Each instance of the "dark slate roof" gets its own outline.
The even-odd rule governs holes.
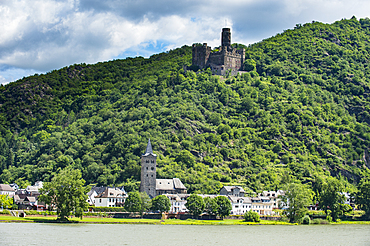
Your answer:
[[[153,152],[152,147],[150,140],[149,138],[148,143],[146,148],[146,152],[142,155],[145,156],[151,155],[156,156]]]
[[[240,186],[224,186],[225,190],[229,192],[232,192],[233,189],[238,188],[240,192],[245,192],[243,188]]]
[[[95,186],[93,187],[92,187],[90,191],[89,190],[88,195],[91,195],[93,192],[94,190],[97,194],[98,195],[99,195],[104,192],[107,187],[101,186],[99,187]]]

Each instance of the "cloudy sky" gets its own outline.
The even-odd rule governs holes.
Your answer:
[[[220,45],[220,29],[226,25],[232,28],[232,42],[250,44],[275,35],[287,29],[292,29],[298,23],[303,24],[314,20],[326,23],[332,23],[343,18],[349,19],[353,16],[360,18],[369,17],[370,1],[362,0],[220,0],[36,0],[0,0],[0,83],[5,84],[35,73],[42,73],[77,63],[93,63],[120,58],[140,56],[149,57],[150,55],[197,42],[206,42],[213,47]]]

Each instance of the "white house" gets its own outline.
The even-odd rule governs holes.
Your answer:
[[[105,191],[106,187],[100,186],[102,187],[97,187],[95,186],[91,188],[91,189],[87,194],[88,198],[87,201],[91,206],[95,206],[96,201],[95,197],[99,195]]]
[[[241,197],[244,197],[245,193],[244,189],[240,186],[224,186],[220,191],[220,195],[229,196],[229,195]]]
[[[280,190],[276,191],[263,191],[260,195],[260,196],[267,197],[270,199],[273,204],[273,209],[278,209],[279,207],[279,202],[282,200],[279,197],[279,196],[284,195],[284,191]]]
[[[250,197],[242,197],[232,196],[228,196],[229,201],[230,200],[232,207],[232,209],[230,213],[232,215],[242,215],[252,209],[252,202]]]
[[[123,206],[125,200],[127,196],[127,195],[124,191],[118,188],[115,188],[105,187],[104,191],[94,197],[95,199],[95,206],[98,207],[118,207]]]
[[[166,197],[169,198],[171,204],[170,213],[181,213],[188,212],[188,211],[185,205],[187,201],[187,198],[191,195],[189,194],[165,194]]]
[[[0,184],[0,195],[8,195],[10,197],[14,197],[15,193],[15,191],[10,185],[6,184]]]
[[[273,215],[272,208],[273,210],[273,202],[267,197],[260,196],[258,197],[253,197],[251,198],[252,204],[252,211],[256,212],[260,215]]]

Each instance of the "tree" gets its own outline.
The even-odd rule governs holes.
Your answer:
[[[157,211],[158,211],[162,214],[164,212],[168,212],[170,210],[171,206],[170,200],[164,195],[159,195],[152,199],[152,210]]]
[[[69,166],[63,169],[57,169],[60,171],[52,178],[51,182],[45,182],[42,189],[40,191],[40,201],[44,201],[47,205],[48,204],[57,208],[58,219],[63,221],[68,220],[68,218],[74,210],[74,215],[82,219],[83,211],[87,209],[88,205],[87,201],[87,187],[84,188],[85,180],[81,178],[81,171],[72,169],[73,167]]]
[[[250,210],[244,214],[244,221],[247,222],[260,222],[260,217],[258,213],[251,210]]]
[[[139,192],[130,192],[128,195],[127,199],[125,201],[124,207],[126,211],[131,212],[140,212],[141,210],[141,198]]]
[[[210,197],[206,197],[204,198],[205,208],[205,212],[210,215],[216,215],[218,210],[218,205],[215,200],[215,199]]]
[[[140,192],[141,206],[140,213],[142,217],[143,213],[147,211],[151,208],[152,204],[151,200],[149,196],[146,192]]]
[[[217,215],[218,215],[223,219],[224,217],[229,215],[231,210],[232,210],[232,206],[230,201],[227,197],[223,196],[216,196],[218,197],[214,198],[216,203],[218,207]]]
[[[13,204],[13,198],[7,195],[0,195],[0,207],[10,208]]]
[[[341,215],[345,212],[346,208],[344,205],[345,198],[343,194],[344,188],[343,184],[338,180],[334,178],[329,178],[327,182],[323,184],[322,189],[319,196],[319,207],[324,210],[327,216],[330,215],[335,222],[340,214]]]
[[[358,187],[358,191],[355,196],[355,200],[357,205],[359,205],[359,208],[365,211],[365,215],[369,220],[370,216],[370,181],[365,179],[362,179]]]
[[[203,212],[205,208],[205,204],[203,198],[195,194],[191,194],[187,199],[187,201],[185,205],[186,207],[193,216],[197,217]]]
[[[281,205],[288,207],[286,211],[290,223],[296,222],[305,215],[308,209],[307,208],[312,201],[312,191],[302,184],[290,183],[285,185],[283,189],[285,194],[280,196],[281,200]]]

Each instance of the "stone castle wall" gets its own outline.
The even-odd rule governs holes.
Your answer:
[[[231,47],[231,33],[229,28],[224,28],[222,32],[221,41],[221,45],[218,51],[212,52],[211,48],[205,42],[203,45],[199,45],[193,44],[192,49],[192,65],[196,66],[200,69],[203,69],[207,67],[211,68],[214,74],[224,75],[230,70],[235,73],[237,71],[243,70],[243,65],[245,57],[245,50]]]

